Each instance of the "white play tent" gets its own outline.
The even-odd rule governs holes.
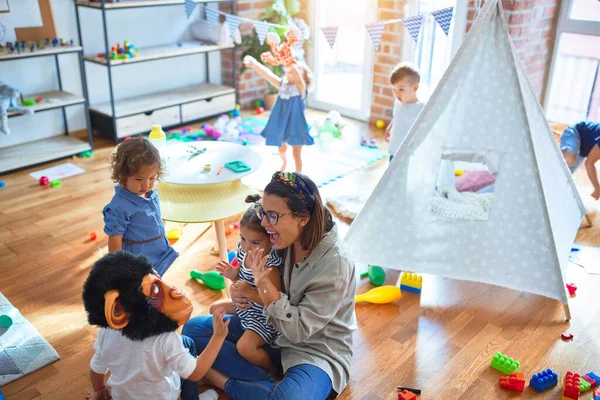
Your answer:
[[[399,149],[385,174],[351,227],[346,237],[357,261],[392,268],[492,284],[554,298],[568,305],[564,282],[570,249],[585,212],[569,171],[511,42],[501,4],[498,0],[488,0],[431,98]],[[449,179],[454,184],[456,166],[477,165],[494,177],[493,194],[457,192],[453,188],[443,192]],[[461,212],[461,208],[478,211],[473,214]]]

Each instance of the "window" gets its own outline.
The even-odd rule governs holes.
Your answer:
[[[497,152],[487,151],[477,151],[469,149],[444,149],[434,190],[431,210],[434,215],[444,218],[462,220],[488,220],[495,189],[495,184],[500,156]]]

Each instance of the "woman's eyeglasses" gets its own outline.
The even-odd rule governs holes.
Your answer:
[[[297,213],[291,212],[281,214],[275,211],[265,211],[260,204],[256,203],[255,206],[255,212],[257,217],[262,221],[266,217],[269,224],[274,226],[279,222],[280,217],[288,215],[293,215]]]

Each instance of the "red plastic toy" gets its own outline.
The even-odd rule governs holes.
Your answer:
[[[573,339],[573,335],[567,332],[563,332],[561,335],[561,339],[564,341],[569,341]]]
[[[574,296],[577,290],[577,286],[573,283],[567,283],[566,286],[569,292],[570,296]]]
[[[523,392],[526,383],[525,378],[523,373],[512,373],[508,376],[504,376],[499,378],[499,383],[502,388]]]
[[[563,393],[563,397],[570,399],[577,400],[580,394],[580,375],[576,373],[570,372],[572,371],[567,371],[565,378],[565,384]]]
[[[44,186],[49,185],[50,182],[48,177],[46,176],[42,176],[41,178],[40,176],[39,182],[40,186]]]
[[[91,232],[90,231],[89,236],[90,241],[93,241],[97,239],[97,235],[96,232]]]
[[[265,110],[264,111],[264,107],[260,106],[261,107],[257,107],[255,111],[257,115],[258,115],[262,114]]]
[[[401,400],[414,400],[416,399],[416,395],[413,393],[407,390],[403,390],[403,391],[398,393],[398,399]]]

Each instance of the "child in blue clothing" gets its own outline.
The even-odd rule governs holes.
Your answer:
[[[111,161],[112,177],[113,181],[118,183],[115,187],[115,194],[109,204],[104,207],[103,213],[105,225],[104,232],[109,236],[108,248],[111,253],[121,250],[148,257],[158,274],[162,277],[177,257],[178,253],[171,247],[165,235],[165,229],[161,216],[158,194],[153,188],[157,179],[162,176],[163,168],[158,150],[146,139],[142,137],[128,139],[118,146],[116,154]]]
[[[217,269],[224,277],[234,282],[232,286],[232,298],[236,291],[249,299],[249,303],[243,307],[234,305],[232,299],[223,300],[213,303],[210,308],[210,312],[214,315],[223,312],[230,314],[237,314],[240,318],[242,327],[245,331],[237,343],[238,353],[248,361],[274,374],[277,372],[267,352],[263,347],[266,344],[271,344],[277,337],[279,333],[275,328],[267,324],[263,305],[258,292],[251,269],[246,267],[244,263],[246,254],[250,249],[262,248],[269,257],[265,264],[267,267],[271,267],[270,278],[273,285],[279,290],[281,286],[280,273],[280,267],[283,263],[282,257],[271,244],[269,235],[261,224],[262,219],[258,216],[262,209],[256,202],[261,199],[258,194],[247,198],[246,203],[253,203],[240,220],[240,240],[238,244],[237,257],[239,268],[235,268],[225,261],[218,262]]]
[[[266,138],[266,146],[278,146],[282,164],[281,171],[285,172],[287,164],[287,151],[288,145],[292,147],[295,164],[295,171],[299,173],[302,169],[302,146],[314,144],[314,139],[310,136],[308,124],[304,114],[306,107],[305,100],[311,83],[309,67],[302,63],[294,63],[287,69],[283,78],[277,76],[268,68],[261,64],[253,56],[246,56],[243,61],[245,66],[252,69],[274,87],[279,89],[278,98],[270,114],[267,124],[261,135]]]
[[[566,162],[572,173],[583,163],[585,163],[586,171],[594,189],[592,197],[597,200],[600,198],[600,185],[595,166],[596,162],[600,159],[600,123],[588,121],[583,121],[567,127],[561,136],[561,140],[560,147]]]

